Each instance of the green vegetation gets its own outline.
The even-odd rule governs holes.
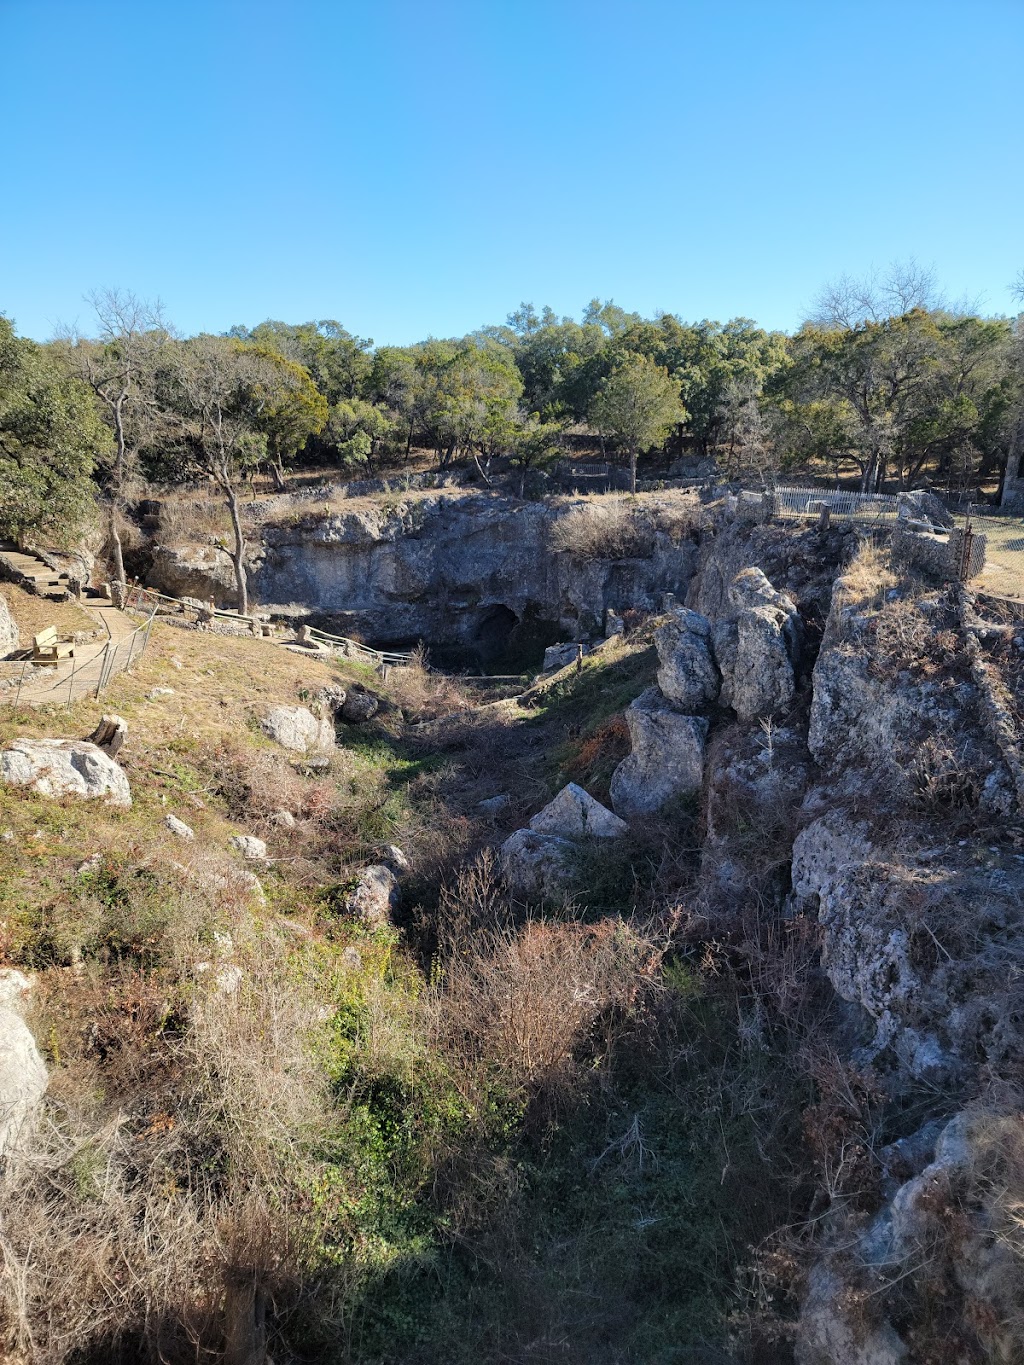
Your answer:
[[[682,455],[714,460],[729,479],[800,474],[855,481],[867,491],[927,482],[956,492],[994,486],[1019,443],[1024,417],[1024,370],[1019,322],[975,315],[944,303],[921,271],[896,265],[881,279],[839,282],[825,289],[810,319],[793,336],[766,332],[747,318],[689,323],[670,313],[647,319],[595,298],[577,321],[524,303],[501,325],[483,327],[468,336],[377,348],[334,321],[233,327],[224,337],[175,338],[159,309],[119,290],[93,295],[96,339],[66,335],[42,348],[17,339],[8,320],[3,322],[0,407],[7,532],[80,524],[98,494],[106,510],[114,580],[124,580],[120,525],[141,475],[162,484],[213,480],[231,516],[239,597],[244,598],[244,540],[237,518],[238,482],[265,469],[283,492],[290,466],[369,472],[408,464],[415,449],[431,453],[439,471],[468,460],[485,482],[504,461],[518,470],[520,494],[562,452],[617,454],[626,462],[634,490],[640,460],[661,466]]]

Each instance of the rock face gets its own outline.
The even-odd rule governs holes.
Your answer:
[[[0,782],[9,785],[26,786],[43,796],[56,797],[70,795],[93,799],[102,799],[109,804],[127,808],[132,804],[129,782],[124,772],[113,759],[89,741],[57,739],[17,739],[0,754]]]
[[[277,706],[272,709],[262,722],[262,728],[268,736],[287,749],[302,753],[327,750],[335,745],[334,723],[326,717],[318,717],[304,707]]]
[[[390,922],[393,914],[400,904],[400,894],[397,877],[390,867],[382,864],[368,866],[360,875],[357,883],[346,899],[346,910],[369,927],[379,927]]]
[[[409,640],[422,638],[436,644],[499,652],[506,642],[530,635],[542,623],[547,640],[601,634],[606,607],[655,610],[663,591],[685,593],[696,559],[696,544],[656,533],[651,555],[633,560],[583,559],[568,552],[551,553],[551,527],[562,512],[556,507],[488,494],[455,496],[439,493],[311,519],[304,523],[265,527],[262,543],[251,551],[254,592],[263,603],[300,604],[324,616],[338,633],[376,639]],[[206,545],[158,546],[149,576],[150,585],[178,595],[186,594],[234,606],[234,578],[227,555]]]
[[[966,1333],[974,1349],[963,1354],[943,1335],[944,1359],[980,1359],[1011,1362],[1024,1358],[1019,1252],[999,1210],[998,1181],[991,1174],[1020,1158],[1021,1115],[962,1111],[927,1141],[909,1140],[906,1150],[922,1149],[927,1155],[866,1227],[839,1220],[835,1235],[837,1250],[829,1250],[811,1271],[798,1328],[795,1354],[798,1365],[904,1365],[921,1358],[900,1335],[907,1304],[907,1276],[913,1275],[911,1292],[937,1303],[941,1294],[949,1321],[970,1322]],[[852,1267],[857,1283],[849,1283]]]
[[[686,609],[676,609],[668,623],[657,630],[654,636],[660,663],[657,678],[662,693],[683,711],[690,713],[697,712],[718,697],[720,682],[712,651],[710,622],[698,612]]]
[[[5,970],[0,986],[0,1162],[9,1161],[27,1134],[33,1117],[47,1087],[48,1073],[33,1036],[21,1016],[22,1003],[32,983],[20,973]]]
[[[655,688],[649,688],[626,709],[625,717],[630,733],[633,752],[616,767],[611,780],[611,794],[614,811],[628,820],[660,811],[672,798],[699,793],[703,776],[704,746],[709,724],[705,719],[682,714]]]
[[[168,595],[179,598],[194,598],[204,603],[213,600],[220,606],[234,607],[237,590],[232,562],[226,550],[211,545],[192,542],[180,542],[173,545],[155,545],[149,578],[150,584]]]
[[[729,602],[736,615],[733,620],[720,623],[714,631],[714,646],[722,676],[721,701],[734,709],[741,720],[747,721],[770,715],[791,701],[795,693],[795,665],[798,660],[801,640],[800,618],[792,599],[772,587],[762,570],[752,567],[738,573],[729,588]]]
[[[544,652],[542,668],[545,673],[567,667],[589,652],[586,644],[579,642],[566,642],[554,644],[546,648]]]
[[[6,599],[0,596],[0,657],[4,656],[17,647],[19,643],[19,634],[17,626],[10,612]]]
[[[557,899],[567,888],[571,880],[576,847],[570,839],[555,835],[538,833],[530,829],[519,829],[505,841],[500,850],[500,863],[503,875],[508,884],[521,894],[534,899]]]
[[[529,821],[529,829],[539,834],[573,837],[617,838],[629,832],[626,823],[576,784],[570,783],[540,812]]]

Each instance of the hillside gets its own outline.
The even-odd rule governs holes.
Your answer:
[[[938,1359],[950,1341],[964,1362],[1018,1349],[1019,1048],[1015,967],[1020,952],[1019,626],[1000,609],[902,568],[848,526],[748,525],[720,508],[644,529],[647,547],[578,518],[559,580],[540,571],[528,593],[586,582],[588,610],[613,631],[541,678],[496,692],[413,665],[381,676],[349,659],[157,620],[147,653],[96,702],[2,711],[0,811],[4,1028],[21,1080],[8,1086],[3,1199],[6,1358],[14,1362],[187,1361],[460,1362],[724,1360],[844,1365],[864,1342],[864,1362]],[[8,757],[23,741],[90,736],[103,716],[120,718],[126,738],[109,762],[130,783],[131,807],[18,786]]]

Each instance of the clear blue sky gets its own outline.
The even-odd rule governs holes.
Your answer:
[[[988,312],[1013,311],[1008,285],[1024,264],[1024,0],[361,0],[0,0],[0,125],[4,129],[0,207],[0,306],[25,334],[45,339],[58,321],[87,323],[86,291],[113,284],[162,301],[179,329],[223,331],[234,323],[331,317],[380,343],[458,334],[503,317],[523,299],[574,314],[595,294],[644,313],[667,309],[689,319],[749,315],[768,326],[792,329],[825,280],[911,256],[934,268],[952,296],[979,296]]]

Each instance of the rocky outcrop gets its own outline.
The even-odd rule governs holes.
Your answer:
[[[254,594],[261,602],[310,611],[329,621],[338,633],[377,640],[408,641],[422,638],[436,645],[468,647],[485,654],[499,654],[509,640],[545,644],[553,639],[601,635],[607,607],[655,610],[663,591],[685,593],[696,559],[696,543],[656,532],[649,553],[637,559],[593,559],[551,550],[551,528],[566,508],[541,502],[522,502],[496,494],[454,495],[439,493],[316,517],[299,524],[266,526],[251,553]],[[150,584],[165,591],[234,605],[234,579],[227,553],[210,546],[163,546],[154,552]]]
[[[19,633],[17,625],[11,613],[6,599],[0,594],[0,658],[17,648],[19,642]]]
[[[670,620],[656,631],[654,637],[660,664],[657,677],[661,692],[684,712],[695,713],[718,698],[720,681],[713,655],[711,640],[711,625],[707,618],[692,610],[678,609],[671,613]]]
[[[868,1026],[865,1056],[883,1070],[935,1084],[957,1078],[981,1060],[998,1071],[1024,1048],[1024,1037],[1010,965],[1024,949],[1024,872],[1012,856],[987,870],[965,865],[962,850],[937,843],[888,845],[864,823],[833,809],[806,827],[793,842],[792,907],[796,913],[815,914],[822,930],[821,965],[840,998],[860,1008]],[[819,805],[825,800],[820,791],[808,800]]]
[[[611,780],[611,797],[614,811],[627,820],[658,812],[673,798],[695,795],[700,789],[703,776],[704,745],[708,729],[707,720],[682,713],[655,688],[650,688],[634,701],[625,712],[632,748],[631,754],[616,767]]]
[[[148,581],[150,585],[172,597],[196,599],[201,602],[215,601],[219,606],[232,607],[236,605],[237,587],[232,561],[226,550],[209,543],[185,542],[154,545]]]
[[[267,857],[267,844],[257,836],[236,834],[229,837],[229,844],[247,860],[252,861],[264,861]]]
[[[326,716],[316,717],[308,708],[283,706],[273,707],[261,723],[265,734],[283,747],[295,752],[303,753],[324,751],[333,748],[335,744],[334,722]]]
[[[574,838],[584,837],[617,838],[629,832],[626,823],[576,784],[570,783],[540,812],[529,821],[529,828],[536,833]]]
[[[24,1142],[48,1083],[48,1073],[33,1036],[22,1016],[24,1002],[31,988],[31,981],[21,973],[8,968],[0,972],[0,1164],[9,1162]]]
[[[128,779],[117,763],[94,744],[82,740],[20,738],[0,754],[0,782],[12,786],[24,786],[41,795],[49,797],[76,796],[89,799],[101,799],[113,806],[131,807],[132,799]]]
[[[798,612],[791,598],[773,588],[761,569],[750,567],[738,573],[729,587],[729,601],[734,613],[732,619],[719,623],[714,631],[714,646],[722,676],[721,701],[734,709],[741,720],[746,721],[771,715],[789,703],[795,694],[795,667],[798,660],[802,633]]]
[[[907,1365],[918,1359],[1015,1361],[1024,1358],[1024,1303],[1020,1271],[1021,1240],[1005,1182],[1018,1178],[1024,1153],[1020,1113],[961,1112],[944,1125],[929,1125],[920,1143],[912,1137],[902,1150],[926,1155],[867,1226],[838,1215],[829,1248],[812,1269],[797,1331],[796,1365]]]
[[[380,708],[380,698],[374,693],[356,683],[348,692],[339,712],[341,719],[350,724],[364,723],[374,717]]]

